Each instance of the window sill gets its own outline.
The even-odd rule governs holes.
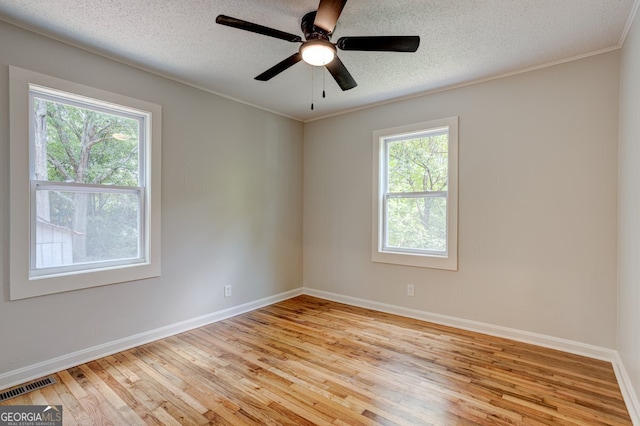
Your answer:
[[[378,263],[383,263],[400,265],[416,267],[447,270],[458,271],[457,258],[452,256],[440,256],[391,252],[382,252],[375,249],[372,253],[372,261]]]

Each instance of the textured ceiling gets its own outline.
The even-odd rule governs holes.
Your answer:
[[[309,120],[365,106],[618,48],[639,0],[348,0],[333,35],[334,41],[343,36],[388,35],[420,35],[421,43],[416,53],[338,51],[339,56],[359,85],[343,93],[326,71],[301,62],[267,82],[255,81],[254,77],[297,51],[298,44],[215,24],[216,15],[223,14],[300,35],[300,19],[304,14],[317,8],[318,0],[46,0],[0,0],[0,18],[183,82],[300,120]],[[327,98],[321,96],[323,84],[326,89]],[[311,111],[312,91],[316,109]]]

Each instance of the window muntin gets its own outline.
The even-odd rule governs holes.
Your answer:
[[[372,258],[374,262],[392,263],[413,266],[457,270],[457,116],[374,132],[374,192]]]
[[[145,164],[143,160],[148,113],[105,103],[30,84],[30,136],[31,206],[30,277],[36,277],[144,262],[147,254],[143,246],[145,225],[144,204]]]

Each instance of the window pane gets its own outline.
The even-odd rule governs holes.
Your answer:
[[[447,201],[446,197],[419,197],[417,198],[388,198],[387,203],[387,219],[386,248],[411,249],[435,252],[447,252],[447,225],[446,221],[447,213],[446,205]]]
[[[116,193],[36,190],[37,211],[49,210],[49,219],[38,216],[36,222],[36,269],[95,262],[140,258],[139,202],[137,193]]]
[[[388,192],[395,193],[410,192],[447,191],[448,161],[448,133],[440,133],[421,135],[410,139],[387,142]]]
[[[33,105],[34,152],[35,150],[34,166],[35,180],[128,186],[139,187],[139,152],[140,122],[133,118],[40,98],[35,95]]]

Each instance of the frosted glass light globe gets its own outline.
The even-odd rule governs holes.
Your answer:
[[[324,40],[314,40],[307,42],[301,46],[300,51],[303,60],[309,64],[315,66],[323,66],[331,62],[335,57],[336,51],[335,46],[329,42]]]

